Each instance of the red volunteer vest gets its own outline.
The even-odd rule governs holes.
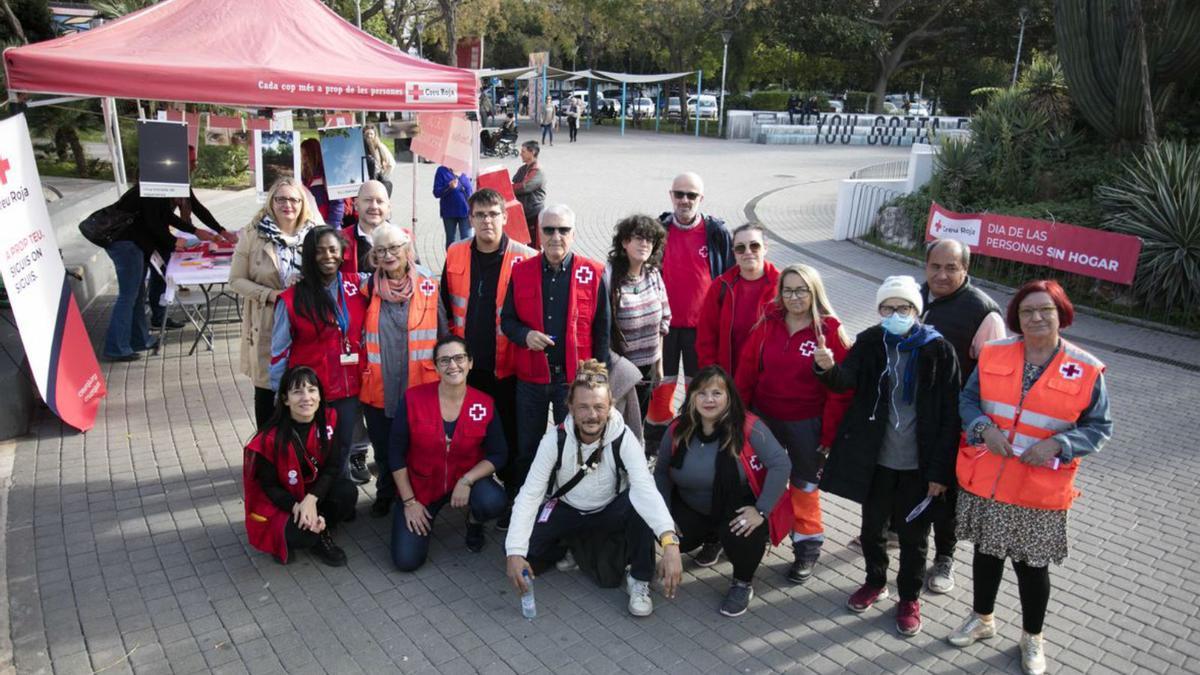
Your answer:
[[[739,457],[750,488],[756,498],[760,495],[766,479],[767,472],[765,467],[758,458],[751,441],[754,424],[759,421],[757,416],[747,413],[743,429],[744,437]],[[790,500],[781,498],[775,503],[767,517],[767,523],[769,530],[769,538],[773,546],[777,545],[791,533],[793,525],[793,516]],[[678,420],[671,424],[670,431],[673,436]]]
[[[1039,441],[1072,428],[1090,403],[1093,388],[1106,367],[1095,357],[1065,340],[1038,380],[1022,398],[1021,386],[1025,357],[1024,340],[1019,336],[987,343],[981,351],[977,368],[980,386],[981,408],[1004,433],[1014,448],[1027,449]],[[1005,503],[1031,508],[1066,511],[1080,492],[1073,487],[1079,460],[1063,463],[1057,469],[1025,465],[1017,459],[997,456],[983,446],[968,445],[963,434],[956,465],[956,474],[962,488],[976,495]]]
[[[351,352],[359,355],[359,363],[350,365],[342,365],[343,337],[338,326],[324,323],[316,324],[298,314],[295,304],[295,286],[289,288],[282,293],[280,300],[285,304],[292,333],[292,343],[287,359],[288,367],[305,366],[313,368],[324,388],[326,401],[359,396],[361,384],[361,372],[366,362],[366,356],[363,349],[363,329],[366,312],[366,300],[352,280],[358,278],[342,275],[342,282],[344,299],[349,312],[349,328],[345,337],[349,343]]]
[[[565,336],[555,336],[556,342],[564,346],[567,381],[573,381],[579,361],[592,358],[592,324],[597,301],[606,301],[597,297],[603,270],[602,264],[574,253],[572,261]],[[514,308],[520,322],[536,331],[544,332],[542,288],[542,274],[543,256],[539,255],[515,265],[512,274]],[[516,373],[519,380],[537,384],[549,384],[551,380],[548,360],[544,352],[535,352],[522,345],[514,344]]]
[[[292,446],[288,446],[282,457],[276,457],[276,429],[257,433],[244,448],[243,474],[245,522],[249,542],[256,549],[270,554],[286,564],[288,553],[284,534],[286,525],[291,513],[279,509],[265,494],[254,475],[256,457],[260,456],[275,465],[280,482],[298,502],[307,494],[308,486],[316,480],[323,462],[317,437],[317,428],[315,423],[310,429],[305,446],[305,453],[312,476],[306,478]],[[336,425],[336,411],[326,407],[326,433],[331,439]]]
[[[410,434],[407,461],[407,470],[416,500],[427,506],[450,493],[457,481],[485,457],[484,442],[488,426],[495,414],[493,399],[481,391],[468,387],[455,427],[453,437],[446,439],[438,394],[439,383],[430,383],[410,388],[406,394],[406,411]]]

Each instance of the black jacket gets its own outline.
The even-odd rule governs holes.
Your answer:
[[[971,284],[968,277],[959,289],[947,296],[935,299],[929,291],[928,282],[921,285],[921,293],[924,304],[922,322],[936,328],[953,347],[957,355],[963,387],[978,363],[970,355],[971,345],[980,326],[989,313],[995,312],[1002,315],[1001,309],[988,295]]]
[[[707,238],[708,256],[711,278],[715,280],[736,263],[732,250],[732,234],[726,227],[722,219],[712,216],[703,216]],[[668,232],[673,226],[673,212],[664,212],[659,217],[659,221]]]
[[[859,334],[844,361],[827,371],[817,372],[817,376],[828,388],[838,391],[854,389],[855,395],[843,420],[823,471],[820,489],[860,503],[864,502],[868,494],[889,415],[888,395],[891,386],[885,372],[886,366],[882,327],[874,326]],[[956,357],[950,344],[940,337],[919,348],[919,367],[915,388],[917,421],[916,428],[920,471],[925,480],[951,486],[955,478],[955,464],[961,426],[958,411],[959,377]]]
[[[121,239],[133,241],[148,257],[157,250],[166,261],[175,247],[175,237],[170,230],[171,226],[183,231],[194,234],[196,230],[195,225],[183,221],[175,212],[175,206],[170,198],[149,198],[140,196],[140,183],[134,183],[132,187],[120,197],[116,205],[121,210],[136,215],[133,224]],[[208,209],[201,204],[193,191],[189,190],[189,197],[192,214],[212,230],[219,233],[224,231]]]

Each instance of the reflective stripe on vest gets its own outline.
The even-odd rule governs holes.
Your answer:
[[[1027,449],[1042,440],[1071,429],[1090,403],[1096,381],[1104,370],[1104,365],[1090,354],[1066,342],[1031,388],[1023,396],[1021,390],[1025,360],[1023,339],[1015,337],[990,343],[981,350],[977,370],[980,388],[981,409],[1004,433],[1015,448]],[[1073,485],[1078,461],[1066,462],[1056,469],[1027,465],[1014,458],[999,457],[978,446],[967,445],[965,438],[961,444],[956,469],[960,485],[971,493],[1005,503],[1037,509],[1066,510],[1078,494]]]
[[[450,329],[456,335],[465,338],[466,318],[471,290],[471,267],[472,237],[455,243],[447,250],[443,280],[446,284],[450,301]],[[508,290],[513,266],[522,261],[536,256],[536,251],[510,238],[503,255],[496,294],[496,341],[495,372],[498,380],[513,375],[513,346],[500,329],[500,315]]]
[[[438,296],[436,290],[437,278],[418,266],[408,314],[408,377],[405,389],[418,385],[436,381],[437,375],[433,363],[433,349],[438,338],[437,325]],[[363,403],[378,408],[385,408],[380,329],[380,316],[382,300],[378,292],[373,292],[368,306],[364,334],[367,359],[363,371],[360,399]],[[367,292],[368,283],[363,285],[363,293]],[[425,291],[433,287],[432,293]]]

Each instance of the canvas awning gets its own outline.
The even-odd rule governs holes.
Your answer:
[[[696,76],[696,71],[673,73],[641,75],[622,73],[613,73],[602,71],[592,71],[595,77],[628,84],[643,84],[654,83]]]
[[[409,55],[354,27],[318,0],[166,0],[95,29],[39,43],[7,49],[3,58],[10,92],[145,99],[258,107],[399,111],[463,111],[477,108],[477,80],[473,71],[432,63]]]

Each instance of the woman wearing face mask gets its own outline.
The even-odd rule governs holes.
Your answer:
[[[911,276],[893,276],[886,279],[875,296],[881,324],[861,332],[842,363],[838,364],[823,335],[818,339],[814,359],[818,378],[833,391],[855,390],[825,466],[819,488],[862,504],[861,542],[866,570],[866,582],[848,599],[848,608],[860,614],[888,595],[886,536],[889,522],[899,531],[900,559],[897,582],[900,598],[896,622],[899,634],[912,637],[922,629],[918,596],[924,583],[929,525],[927,509],[940,507],[933,502],[953,479],[960,427],[958,409],[959,375],[954,349],[933,329],[916,321],[923,305],[919,286]]]
[[[787,575],[792,583],[805,583],[811,576],[824,541],[818,483],[824,461],[850,400],[849,393],[831,394],[813,373],[813,357],[818,341],[823,339],[834,352],[835,361],[842,362],[849,348],[849,341],[830,303],[819,273],[808,265],[799,264],[785,268],[780,275],[779,291],[765,318],[752,330],[743,349],[736,379],[738,389],[748,408],[760,416],[788,452],[792,465],[789,495],[794,520],[791,533],[795,559]]]

